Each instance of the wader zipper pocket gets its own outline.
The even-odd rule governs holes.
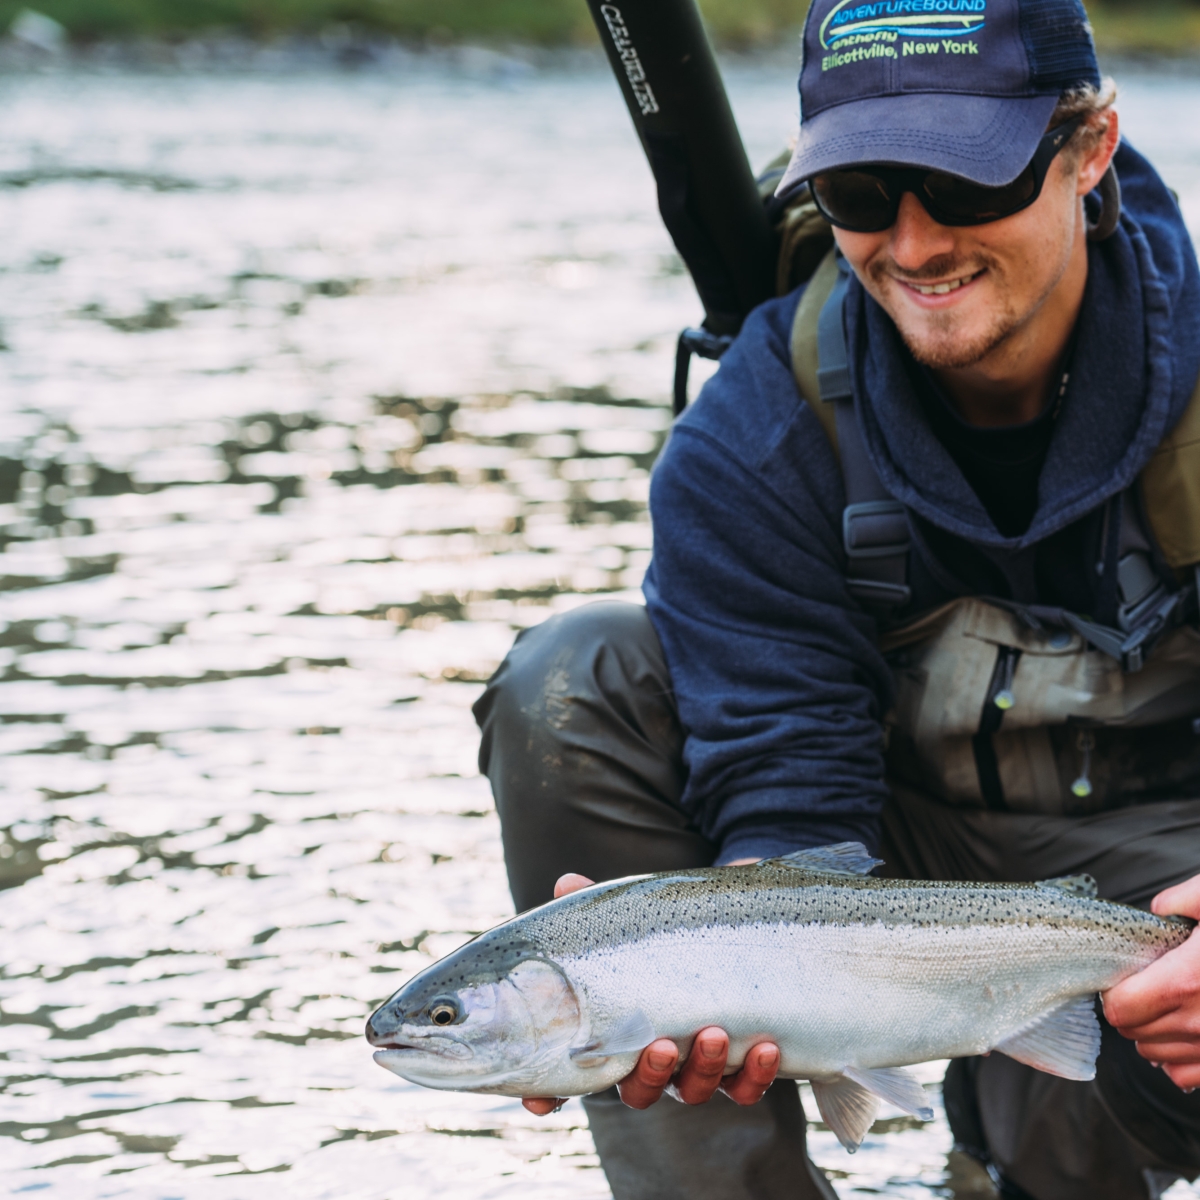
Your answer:
[[[1072,784],[1071,791],[1076,797],[1085,798],[1092,794],[1093,786],[1090,780],[1090,774],[1092,763],[1092,753],[1095,747],[1095,736],[1091,730],[1083,729],[1079,733],[1076,741],[1076,745],[1082,756],[1082,764],[1079,777]]]
[[[972,744],[981,795],[989,810],[1003,811],[1007,809],[993,737],[1000,729],[1006,712],[1015,706],[1016,700],[1013,688],[1014,673],[1022,651],[1016,648],[1002,645],[998,649],[997,660],[983,705],[979,727],[972,740]]]

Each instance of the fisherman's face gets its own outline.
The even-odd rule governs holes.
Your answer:
[[[1081,199],[1099,183],[1117,143],[1115,112],[1108,135],[1096,150],[1074,163],[1066,153],[1055,158],[1036,203],[1003,220],[975,226],[950,227],[937,223],[911,193],[904,194],[895,225],[879,233],[857,233],[839,229],[834,231],[839,246],[866,289],[892,319],[915,359],[934,369],[973,367],[1000,352],[1045,308],[1082,294],[1078,273],[1086,278],[1086,226]],[[935,295],[930,288],[951,284],[951,291]]]

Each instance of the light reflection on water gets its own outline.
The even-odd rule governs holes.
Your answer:
[[[652,189],[612,83],[601,68],[436,73],[408,63],[397,75],[286,74],[275,77],[27,76],[0,79],[0,324],[4,397],[0,418],[0,750],[5,756],[0,875],[6,968],[0,978],[0,1157],[7,1191],[155,1198],[607,1196],[578,1104],[539,1122],[510,1101],[425,1092],[376,1069],[360,1036],[364,1015],[413,971],[510,912],[490,795],[477,774],[470,704],[518,629],[598,593],[635,595],[649,554],[646,476],[668,425],[665,398],[675,331],[698,312],[653,209]],[[923,1129],[894,1117],[850,1160],[821,1129],[812,1143],[844,1194],[982,1196],[940,1120]],[[1200,106],[1197,84],[1141,79],[1126,90],[1126,129],[1158,159],[1200,228],[1200,123],[1161,119]],[[793,124],[791,67],[740,63],[730,82],[755,161],[773,155]]]

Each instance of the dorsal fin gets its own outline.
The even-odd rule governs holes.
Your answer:
[[[783,865],[821,873],[868,875],[875,866],[881,865],[882,861],[871,856],[864,846],[857,842],[844,842],[825,846],[804,849],[766,860],[764,865]]]
[[[1087,898],[1098,898],[1098,886],[1096,880],[1088,874],[1079,874],[1071,876],[1061,877],[1040,881],[1039,886],[1058,889],[1071,895]]]

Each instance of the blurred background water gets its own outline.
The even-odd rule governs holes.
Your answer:
[[[361,73],[301,67],[213,74],[103,68],[0,75],[0,774],[0,1068],[0,1192],[198,1200],[608,1196],[578,1102],[541,1121],[507,1100],[422,1091],[374,1067],[361,1033],[364,1017],[414,971],[511,912],[488,785],[477,776],[471,704],[518,630],[600,594],[635,598],[650,551],[646,479],[666,431],[673,338],[700,310],[655,212],[652,184],[608,69],[593,54],[566,54],[540,66],[485,50],[398,57]],[[852,1160],[817,1126],[812,1147],[843,1195],[985,1197],[991,1189],[951,1148],[943,1119],[924,1127],[893,1113]],[[1122,72],[1124,128],[1178,190],[1193,232],[1200,232],[1200,80],[1133,67]],[[794,67],[786,58],[730,61],[727,80],[754,163],[783,147],[795,123]]]

